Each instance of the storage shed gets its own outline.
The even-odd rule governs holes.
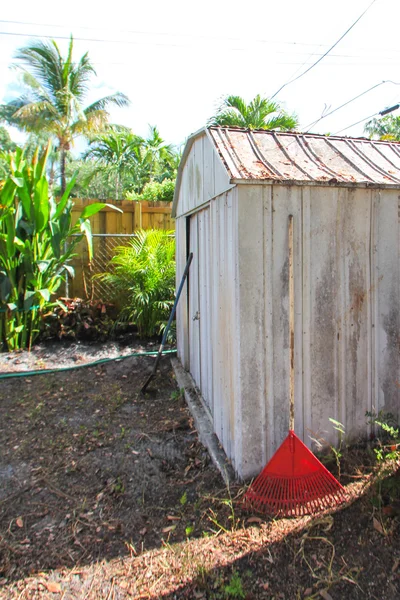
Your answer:
[[[365,438],[370,431],[366,411],[385,411],[399,416],[400,370],[400,294],[399,253],[400,143],[304,134],[208,127],[189,137],[180,164],[173,208],[176,219],[177,261],[177,281],[181,278],[189,251],[194,255],[189,277],[178,308],[177,321],[178,358],[197,386],[215,432],[240,478],[256,476],[286,436],[289,416],[288,261],[288,215],[294,216],[295,356],[295,431],[312,448],[317,438],[334,445],[338,436],[329,418],[342,422],[349,440]]]

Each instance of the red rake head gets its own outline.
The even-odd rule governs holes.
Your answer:
[[[345,500],[345,492],[343,487],[312,453],[296,435],[292,430],[263,470],[250,486],[243,499],[245,508],[252,508],[258,511],[279,516],[297,516],[314,513],[337,505]]]

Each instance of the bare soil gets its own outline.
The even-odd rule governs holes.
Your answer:
[[[200,442],[185,403],[175,383],[168,358],[162,359],[160,370],[145,397],[139,391],[153,366],[154,357],[142,356],[64,372],[0,379],[0,598],[118,599],[122,598],[273,599],[396,599],[400,597],[399,472],[377,483],[372,449],[352,449],[342,461],[342,477],[351,498],[347,505],[329,513],[295,519],[273,519],[243,511],[239,502],[244,489],[239,483],[227,489]],[[0,354],[0,369],[3,373],[82,364],[89,360],[158,348],[125,341],[123,345],[52,344],[36,348],[32,353]]]

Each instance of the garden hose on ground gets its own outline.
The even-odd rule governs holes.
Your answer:
[[[149,352],[140,352],[109,358],[100,359],[92,362],[64,367],[49,369],[44,369],[32,371],[26,371],[7,373],[0,373],[0,379],[31,376],[43,374],[48,374],[88,367],[96,366],[110,362],[135,357],[154,356],[158,356],[159,352],[155,351]],[[173,349],[169,350],[164,350],[162,354],[172,354],[176,353],[177,349]]]

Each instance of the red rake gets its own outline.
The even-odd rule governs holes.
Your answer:
[[[293,266],[293,216],[289,215],[289,321],[290,343],[290,405],[289,434],[263,470],[253,482],[243,497],[244,507],[279,516],[300,516],[336,506],[345,500],[345,489],[294,433],[294,289]]]

